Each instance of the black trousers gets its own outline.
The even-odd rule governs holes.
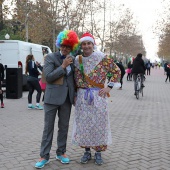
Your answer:
[[[31,105],[32,101],[32,96],[35,89],[37,91],[36,100],[37,103],[40,103],[41,94],[42,92],[38,79],[37,80],[29,81],[30,80],[27,81],[29,88],[28,99],[28,103],[30,103]]]
[[[59,106],[45,103],[44,106],[45,117],[44,118],[44,128],[41,145],[40,156],[41,158],[45,158],[47,161],[50,157],[50,152],[52,144],[54,131],[54,127],[56,115],[58,115],[58,128],[57,143],[57,147],[56,154],[59,156],[65,153],[66,151],[67,136],[69,127],[69,123],[71,111],[72,104],[70,102],[69,96],[67,96],[66,100],[63,104]]]
[[[124,74],[122,75],[121,76],[120,81],[121,87],[122,89],[123,81]]]
[[[170,81],[170,75],[168,74],[167,73],[167,77],[165,81],[165,83],[168,79],[169,77],[169,83]]]
[[[3,102],[3,91],[1,89],[2,92],[0,94],[0,99],[2,105]]]
[[[132,78],[132,74],[130,73],[129,73],[127,75],[127,81],[130,80],[131,82]]]
[[[147,71],[147,75],[150,75],[150,68],[147,68],[146,71]]]

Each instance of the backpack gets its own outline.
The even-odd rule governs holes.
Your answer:
[[[147,66],[147,68],[150,68],[150,63],[148,63]]]

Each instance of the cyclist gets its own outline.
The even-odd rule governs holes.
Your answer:
[[[143,83],[144,79],[145,69],[146,69],[145,67],[144,60],[142,58],[142,54],[141,53],[137,54],[137,55],[133,62],[132,73],[133,74],[134,86],[135,94],[133,95],[136,95],[136,89],[137,91],[135,83],[137,78],[137,75],[140,74],[141,76],[141,83],[142,87],[145,87]]]

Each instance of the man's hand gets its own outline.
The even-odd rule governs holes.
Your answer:
[[[105,88],[104,88],[99,91],[99,95],[100,97],[104,97],[105,98],[108,92],[109,93],[111,89],[112,88],[107,87]]]
[[[61,65],[64,69],[72,63],[73,63],[72,57],[68,55],[63,61],[62,65]]]
[[[41,66],[39,65],[42,64],[37,61],[35,62],[37,66]]]
[[[77,95],[76,97],[75,95],[74,100],[73,106],[75,106],[77,99]]]

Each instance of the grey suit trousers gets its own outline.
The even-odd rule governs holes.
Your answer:
[[[56,153],[58,156],[64,154],[66,151],[67,133],[68,135],[69,122],[72,104],[70,102],[69,96],[67,96],[66,100],[63,105],[57,106],[58,105],[44,104],[45,117],[44,118],[44,128],[42,140],[41,145],[40,156],[41,158],[45,158],[47,161],[50,157],[50,152],[52,144],[54,129],[55,119],[57,112],[58,114],[58,130],[57,143],[58,149],[57,147]]]

